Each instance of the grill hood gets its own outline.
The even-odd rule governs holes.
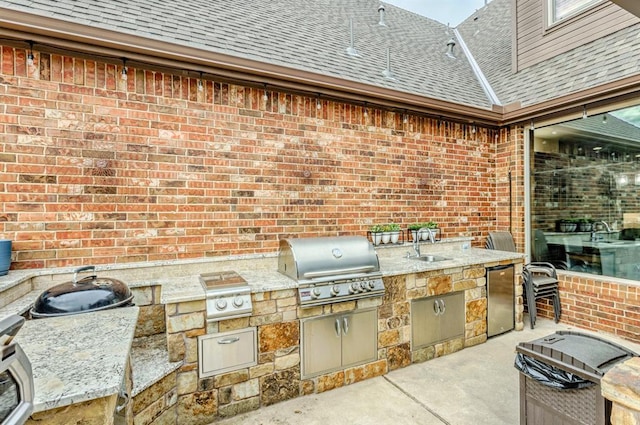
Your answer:
[[[378,257],[373,246],[366,237],[358,236],[343,236],[339,237],[328,237],[306,238],[284,239],[280,241],[280,246],[278,262],[278,271],[283,274],[301,283],[318,283],[358,277],[374,277],[381,276]]]

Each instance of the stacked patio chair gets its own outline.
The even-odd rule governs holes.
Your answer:
[[[554,319],[557,324],[561,314],[561,309],[556,269],[553,264],[546,262],[533,262],[523,266],[524,303],[529,313],[531,330],[534,328],[537,317],[536,304],[536,300],[545,298],[550,299],[554,310]],[[508,232],[490,232],[486,242],[486,248],[505,251],[516,252],[515,244],[512,235]]]
[[[501,231],[499,232],[490,232],[486,242],[486,248],[489,249],[499,250],[503,251],[516,252],[515,244],[512,236],[509,232]]]

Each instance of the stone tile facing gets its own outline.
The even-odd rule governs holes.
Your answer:
[[[297,304],[295,291],[285,290],[254,294],[254,315],[249,318],[242,318],[206,324],[204,308],[192,301],[167,305],[165,310],[169,357],[181,358],[185,363],[175,376],[174,405],[168,404],[167,399],[148,397],[144,405],[139,401],[139,420],[146,425],[159,418],[165,419],[171,407],[176,412],[178,424],[203,425],[214,422],[216,418],[228,417],[303,395],[327,391],[387,373],[410,364],[453,353],[466,347],[486,341],[486,321],[487,307],[485,269],[476,265],[442,270],[432,270],[403,275],[384,277],[386,290],[383,297],[301,309]],[[377,359],[372,362],[335,371],[301,381],[300,319],[358,310],[377,307]],[[465,311],[465,331],[463,337],[442,342],[411,352],[411,300],[432,295],[443,295],[455,291],[464,291]],[[249,326],[257,326],[258,365],[206,378],[197,377],[197,336],[245,328]]]
[[[25,425],[67,425],[72,424],[95,425],[109,425],[113,424],[113,413],[116,406],[117,395],[112,396],[96,399],[54,409],[34,413],[27,421]]]
[[[218,391],[213,390],[211,391],[198,392],[178,397],[177,410],[177,425],[205,425],[214,421],[218,413]]]
[[[259,327],[258,333],[259,335],[259,349],[260,353],[266,353],[289,347],[299,345],[299,330],[300,326],[298,321],[291,321],[293,322],[279,323],[266,325]]]
[[[297,397],[300,393],[300,373],[299,368],[294,368],[288,370],[278,371],[270,375],[260,378],[261,394],[261,399],[262,405],[270,405],[282,401]]]

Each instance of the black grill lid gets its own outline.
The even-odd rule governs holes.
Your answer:
[[[133,295],[127,285],[118,280],[110,278],[99,278],[94,274],[78,280],[77,273],[85,271],[95,271],[95,266],[87,266],[76,269],[73,281],[57,285],[45,291],[37,298],[31,311],[31,316],[35,318],[53,317],[114,308],[131,304]]]

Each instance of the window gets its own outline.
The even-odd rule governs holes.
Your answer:
[[[531,147],[531,244],[533,261],[550,261],[559,268],[580,272],[618,277],[640,281],[640,106],[628,108],[534,129]]]
[[[601,1],[602,0],[549,0],[549,24],[553,24],[566,18],[576,14],[581,11]]]

